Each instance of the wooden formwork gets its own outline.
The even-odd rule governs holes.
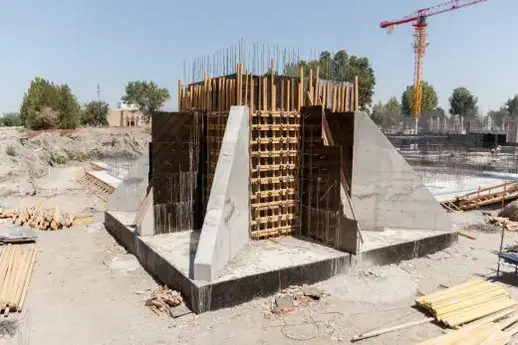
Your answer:
[[[103,201],[107,201],[109,196],[114,192],[116,188],[99,179],[94,175],[87,171],[86,170],[84,175],[78,179],[78,182],[86,188],[89,192]]]
[[[207,179],[206,202],[208,202],[208,198],[210,194],[210,190],[214,176],[224,135],[229,113],[228,111],[219,111],[217,112],[211,112],[207,114],[206,123],[207,133],[206,137],[207,141]]]
[[[276,74],[260,76],[250,74],[243,70],[241,64],[237,64],[236,68],[237,74],[212,78],[206,75],[203,81],[185,86],[179,79],[178,84],[178,106],[180,110],[192,110],[212,112],[219,111],[228,111],[232,105],[248,105],[252,113],[257,110],[288,111],[299,111],[303,106],[320,105],[333,112],[358,111],[358,78],[355,77],[354,84],[348,82],[320,80],[319,75],[319,69],[310,69],[309,74],[305,74],[301,66],[298,77],[290,77]],[[275,64],[272,59],[270,70],[275,71]]]
[[[204,157],[201,153],[202,149],[203,114],[196,112],[187,111],[179,113],[161,112],[153,113],[152,124],[152,142],[150,146],[150,164],[151,186],[153,190],[153,201],[155,216],[155,234],[168,233],[200,228],[203,217],[203,211],[202,190],[204,185],[201,179],[202,171],[200,171]]]
[[[289,112],[258,111],[251,114],[250,131],[250,202],[251,211],[250,232],[252,238],[258,238],[274,236],[291,233],[297,230],[299,225],[298,208],[298,189],[299,177],[300,113],[295,111]]]

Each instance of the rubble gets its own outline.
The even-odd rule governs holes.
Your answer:
[[[170,308],[178,306],[184,302],[179,292],[174,290],[169,289],[167,286],[159,286],[156,290],[152,292],[151,297],[147,299],[145,305],[149,307],[156,315],[161,316],[171,316]]]

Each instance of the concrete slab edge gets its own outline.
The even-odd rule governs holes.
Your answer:
[[[179,291],[185,297],[187,306],[197,314],[218,309],[230,307],[247,302],[255,298],[270,296],[291,285],[311,284],[328,279],[356,267],[364,268],[377,265],[385,265],[428,255],[446,248],[458,240],[458,234],[454,232],[442,233],[434,236],[375,249],[359,253],[355,256],[347,254],[337,257],[316,262],[289,267],[225,281],[201,284],[190,279],[146,244],[128,227],[123,224],[114,216],[108,210],[105,214],[105,226],[115,239],[130,252],[135,255],[145,270],[159,282]]]

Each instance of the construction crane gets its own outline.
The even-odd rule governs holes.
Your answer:
[[[423,59],[427,45],[428,47],[426,30],[427,28],[427,18],[433,16],[448,12],[487,1],[488,0],[453,0],[445,3],[427,8],[417,10],[415,13],[397,20],[384,21],[379,24],[381,28],[392,30],[396,26],[408,23],[411,23],[414,28],[414,42],[413,46],[415,55],[414,90],[412,97],[412,112],[416,122],[416,134],[417,132],[417,123],[422,111],[422,95]]]

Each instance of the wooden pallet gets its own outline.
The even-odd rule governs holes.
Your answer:
[[[115,187],[112,186],[99,179],[87,171],[86,170],[84,175],[78,179],[78,182],[87,189],[89,193],[95,196],[104,201],[107,201],[109,196],[115,191]]]
[[[477,190],[477,191],[453,199],[442,201],[441,204],[448,212],[455,212],[473,210],[485,206],[498,203],[502,203],[509,200],[513,200],[518,198],[518,181],[508,183],[508,182],[499,185]]]

